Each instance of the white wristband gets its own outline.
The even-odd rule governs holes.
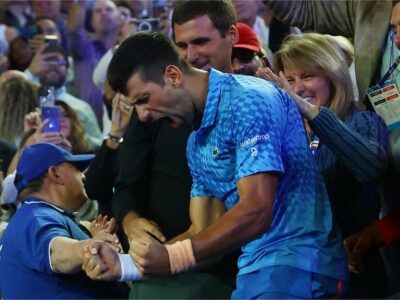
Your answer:
[[[118,254],[119,260],[120,260],[121,270],[121,276],[119,280],[120,281],[136,281],[141,280],[143,276],[139,270],[134,263],[132,259],[129,254]]]

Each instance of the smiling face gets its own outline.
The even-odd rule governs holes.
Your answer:
[[[144,122],[149,121],[154,121],[166,117],[169,121],[171,126],[175,128],[180,126],[184,122],[191,124],[194,118],[194,107],[191,101],[189,101],[188,97],[182,89],[177,88],[171,84],[169,80],[174,80],[167,77],[163,86],[157,83],[150,81],[143,81],[139,74],[137,73],[131,76],[127,83],[127,87],[129,92],[128,98],[130,103],[134,105],[140,121]]]
[[[179,49],[182,56],[193,66],[200,69],[207,70],[211,67],[224,72],[232,72],[231,62],[230,59],[233,45],[238,41],[238,33],[236,28],[232,25],[227,31],[225,37],[221,37],[220,33],[214,26],[208,15],[204,15],[179,25],[175,23],[174,28],[175,42]]]
[[[288,68],[284,67],[284,74],[286,78],[290,84],[294,92],[309,102],[319,107],[322,106],[328,106],[330,102],[331,89],[330,84],[327,78],[323,76],[317,74],[313,72],[304,71],[297,68]]]

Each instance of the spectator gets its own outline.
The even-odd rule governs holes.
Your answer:
[[[38,78],[41,85],[45,87],[50,86],[54,86],[55,88],[56,98],[63,101],[69,105],[76,113],[85,130],[85,139],[94,150],[101,144],[102,136],[96,117],[90,105],[84,101],[73,96],[66,91],[65,85],[69,67],[69,63],[68,58],[63,51],[59,51],[56,53],[43,53],[46,46],[41,46],[41,47],[33,58],[29,67],[25,72],[28,78],[34,82]]]
[[[388,135],[384,122],[377,114],[370,112],[356,112],[355,103],[347,62],[337,48],[332,46],[332,38],[314,33],[308,33],[301,36],[292,35],[284,41],[275,57],[276,70],[281,76],[274,75],[270,69],[266,70],[266,78],[272,80],[285,89],[295,101],[305,120],[310,146],[326,184],[333,213],[338,223],[343,239],[366,227],[373,221],[379,219],[380,205],[380,184],[388,162],[386,151]],[[351,275],[349,285],[349,298],[362,298],[369,297],[384,298],[385,272],[379,252],[369,259],[369,266],[362,275]]]
[[[84,23],[86,8],[86,0],[79,0],[71,6],[68,18],[68,36],[69,46],[74,63],[74,72],[75,76],[74,80],[75,94],[81,99],[89,103],[95,112],[100,127],[103,128],[103,113],[106,113],[103,108],[104,104],[102,98],[101,90],[95,86],[92,80],[93,71],[101,57],[105,54],[107,50],[115,46],[122,24],[122,20],[119,12],[115,4],[109,0],[101,0],[94,3],[91,22],[94,32],[93,36],[89,36],[84,30]]]
[[[9,69],[13,69],[23,71],[28,67],[34,54],[29,47],[29,43],[27,39],[22,37],[18,37],[10,41],[8,58],[9,62]]]
[[[74,155],[54,145],[44,143],[34,145],[25,149],[18,163],[15,183],[20,196],[23,200],[23,205],[16,213],[7,227],[1,239],[0,284],[4,298],[46,298],[56,299],[75,298],[96,299],[126,297],[126,287],[118,283],[99,283],[89,280],[82,271],[82,259],[83,251],[91,237],[90,232],[82,229],[74,219],[73,212],[78,210],[88,198],[83,187],[84,176],[82,172],[86,169],[93,155]],[[116,238],[111,234],[115,228],[115,223],[110,223],[105,230],[95,232],[94,239],[101,239],[116,244]]]
[[[0,135],[3,140],[7,141],[16,147],[18,146],[24,132],[24,116],[31,111],[33,111],[38,105],[38,97],[35,89],[26,79],[19,77],[14,77],[0,83]],[[3,77],[8,75],[4,74]]]
[[[256,71],[260,68],[269,66],[268,60],[264,55],[261,50],[260,44],[253,30],[247,25],[240,22],[236,24],[239,34],[239,41],[233,46],[232,57],[232,65],[234,74],[239,74],[255,76],[256,75]]]

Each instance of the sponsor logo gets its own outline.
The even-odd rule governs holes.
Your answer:
[[[269,134],[268,133],[261,135],[257,134],[257,135],[242,142],[240,144],[241,147],[245,147],[254,143],[261,140],[268,140],[269,138]]]
[[[251,156],[255,157],[256,155],[257,157],[258,152],[257,148],[253,147],[251,147]]]

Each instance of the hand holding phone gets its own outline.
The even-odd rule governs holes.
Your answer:
[[[49,45],[44,49],[43,53],[53,53],[57,52],[59,47],[58,42],[58,37],[55,35],[45,35],[44,38],[45,43]]]
[[[61,128],[61,112],[59,107],[55,106],[45,106],[43,107],[42,108],[42,121],[46,120],[47,118],[48,122],[45,126],[44,125],[43,132],[60,132]]]

